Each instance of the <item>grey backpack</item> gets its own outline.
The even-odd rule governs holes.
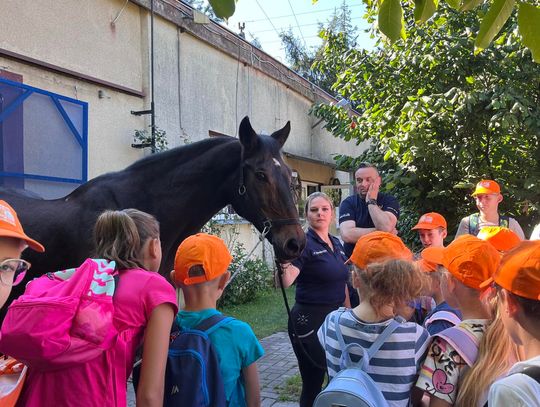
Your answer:
[[[365,372],[370,360],[377,352],[388,338],[399,326],[405,320],[400,317],[393,319],[368,350],[356,343],[345,344],[340,328],[339,321],[346,309],[341,308],[336,318],[335,327],[336,335],[342,351],[340,362],[341,369],[338,373],[318,395],[312,407],[384,407],[388,405],[377,383]],[[358,363],[352,362],[349,352],[354,347],[359,348],[362,352],[362,356]]]

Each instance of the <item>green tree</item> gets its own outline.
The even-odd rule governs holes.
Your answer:
[[[332,93],[331,87],[335,81],[339,67],[329,66],[325,69],[312,69],[315,62],[322,60],[326,42],[331,41],[337,53],[344,53],[356,46],[357,31],[357,27],[352,25],[351,16],[351,10],[344,1],[334,12],[327,22],[319,25],[319,35],[323,41],[322,46],[310,48],[306,47],[302,40],[294,35],[292,28],[281,32],[280,36],[282,43],[285,48],[286,59],[291,69],[292,69],[300,75],[326,91]]]
[[[539,220],[540,188],[540,66],[532,61],[530,52],[517,41],[516,16],[511,16],[494,46],[477,55],[473,54],[474,40],[468,33],[479,25],[473,14],[461,13],[444,6],[444,15],[424,25],[410,27],[411,35],[405,40],[369,52],[352,49],[344,55],[330,41],[326,46],[323,59],[316,67],[323,69],[339,60],[341,64],[334,90],[350,101],[360,115],[351,119],[346,111],[335,106],[315,105],[312,113],[326,120],[326,128],[338,137],[359,142],[370,139],[373,148],[362,157],[382,164],[387,169],[386,188],[397,194],[405,211],[400,230],[409,230],[412,222],[421,213],[433,210],[443,213],[449,221],[450,233],[454,232],[461,217],[475,210],[474,203],[469,196],[470,190],[476,181],[485,177],[501,181],[505,198],[500,208],[515,217],[526,229]],[[337,164],[346,167],[354,167],[356,157],[340,156]]]
[[[466,12],[482,5],[487,6],[489,10],[478,13],[481,19],[481,24],[475,40],[475,52],[479,52],[488,46],[497,36],[514,10],[517,9],[519,14],[518,20],[519,38],[524,45],[530,49],[536,62],[540,62],[540,6],[538,0],[447,0],[446,4],[455,10]],[[367,7],[371,19],[377,18],[377,25],[383,36],[393,42],[399,39],[406,39],[407,31],[405,27],[404,10],[402,4],[399,0],[363,0]],[[414,2],[402,2],[406,6],[405,12],[414,13],[414,21],[420,25],[430,19],[437,11],[439,0],[414,0]],[[209,0],[217,16],[226,19],[234,14],[236,0]],[[319,0],[311,0],[315,3]]]
[[[188,4],[195,9],[205,14],[212,19],[219,22],[223,21],[224,18],[228,18],[230,16],[224,17],[226,16],[220,15],[222,10],[218,8],[216,13],[216,8],[204,0],[181,0]],[[217,13],[220,12],[220,14]],[[223,0],[218,0],[221,1]]]

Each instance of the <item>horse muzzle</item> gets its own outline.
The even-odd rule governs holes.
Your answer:
[[[290,261],[300,256],[305,248],[306,242],[305,234],[299,223],[299,222],[293,224],[273,225],[270,236],[267,236],[268,240],[272,243],[276,257],[283,261]]]

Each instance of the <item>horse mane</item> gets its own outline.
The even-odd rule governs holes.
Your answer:
[[[180,146],[157,154],[153,154],[142,158],[125,168],[124,171],[135,171],[141,169],[154,162],[160,160],[174,159],[183,165],[187,163],[191,160],[199,157],[206,152],[218,146],[239,142],[238,139],[231,137],[222,136],[218,137],[213,137],[189,144],[184,146]]]
[[[77,188],[65,197],[60,199],[67,201],[77,197],[93,187],[97,184],[115,180],[131,172],[143,171],[146,167],[155,165],[160,162],[168,162],[172,160],[178,163],[177,166],[185,166],[184,174],[189,175],[189,170],[196,166],[190,165],[192,161],[211,150],[240,142],[237,138],[226,136],[219,136],[206,139],[183,146],[176,147],[166,151],[144,157],[131,164],[122,170],[103,174],[92,179]],[[221,159],[228,156],[224,153]]]

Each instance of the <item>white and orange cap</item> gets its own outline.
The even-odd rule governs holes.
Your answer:
[[[43,252],[45,251],[44,247],[40,243],[26,235],[15,211],[7,202],[0,200],[0,237],[8,237],[21,239],[27,243],[29,247],[39,252]]]

